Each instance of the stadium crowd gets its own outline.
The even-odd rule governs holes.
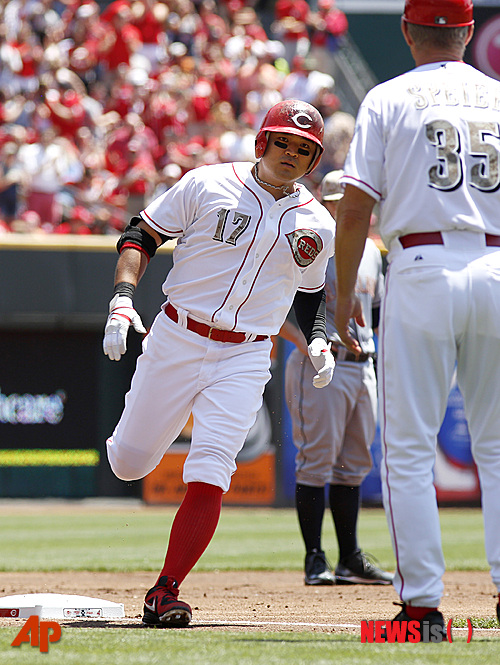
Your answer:
[[[309,185],[316,189],[326,172],[342,167],[354,126],[354,117],[342,111],[332,74],[332,54],[340,47],[348,26],[345,15],[336,8],[334,0],[318,0],[314,9],[304,0],[276,0],[270,25],[265,29],[256,0],[115,0],[111,3],[67,0],[0,0],[0,233],[120,234],[130,217],[195,166],[231,161],[255,161],[254,139],[266,110],[281,99],[300,98],[317,106],[325,120],[325,154]]]

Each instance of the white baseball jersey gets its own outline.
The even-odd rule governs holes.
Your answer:
[[[251,173],[252,163],[243,162],[201,167],[188,172],[177,184],[153,202],[141,213],[144,220],[157,232],[179,238],[173,254],[173,265],[162,288],[171,303],[188,311],[191,316],[219,328],[255,334],[277,334],[289,310],[297,290],[313,292],[320,290],[324,285],[327,259],[333,254],[335,225],[327,210],[302,185],[298,185],[297,192],[278,201],[255,182]]]
[[[491,396],[498,391],[500,359],[500,83],[461,62],[441,62],[421,66],[370,91],[360,109],[353,141],[346,161],[343,182],[357,186],[381,202],[380,233],[389,251],[379,342],[378,373],[380,424],[383,456],[381,471],[384,505],[398,566],[393,585],[404,602],[419,607],[437,607],[442,599],[444,564],[433,474],[437,436],[445,413],[451,383],[456,370],[470,431],[472,452],[479,472],[485,528],[485,547],[494,584],[500,592],[500,411]],[[414,245],[397,240],[407,234],[417,234]],[[430,244],[429,232],[439,233],[442,244]]]
[[[198,334],[187,328],[185,314],[222,329],[257,335],[270,335],[278,333],[292,304],[297,289],[314,292],[323,288],[328,258],[334,251],[335,224],[327,210],[301,185],[295,193],[277,201],[255,181],[251,173],[252,163],[234,163],[201,167],[188,172],[179,182],[153,202],[141,213],[144,220],[160,233],[179,238],[173,257],[173,265],[162,288],[169,301],[177,310],[180,320],[175,324],[163,311],[158,314],[145,340],[120,421],[107,442],[108,458],[115,474],[122,479],[141,479],[157,465],[192,413],[194,422],[190,451],[183,469],[184,482],[202,482],[219,486],[226,492],[236,467],[235,461],[262,403],[262,394],[269,377],[271,342],[269,338],[237,344],[222,342]]]
[[[497,197],[489,195],[500,187],[500,167],[498,153],[500,146],[500,83],[462,62],[440,62],[421,66],[377,86],[368,93],[359,110],[354,136],[344,169],[343,183],[356,185],[380,202],[381,237],[388,250],[395,237],[414,232],[446,231],[459,229],[500,234],[500,220]]]

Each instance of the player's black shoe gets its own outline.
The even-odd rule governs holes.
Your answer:
[[[393,579],[393,575],[375,566],[370,559],[371,557],[359,549],[357,549],[350,555],[340,560],[335,570],[335,576],[336,584],[363,584],[386,585],[392,584]]]
[[[335,578],[327,561],[324,551],[315,549],[305,554],[305,576],[304,581],[306,585],[335,585]]]
[[[406,611],[406,604],[401,602],[401,610],[391,622],[386,622],[386,624],[393,623],[391,624],[406,622],[406,641],[410,641],[410,636],[414,642],[416,633],[420,635],[420,642],[429,643],[440,643],[447,640],[447,635],[443,616],[441,612],[437,610],[433,610],[429,612],[419,621],[411,618]],[[389,627],[382,631],[382,637],[386,640],[389,634]],[[411,627],[407,625],[411,622],[413,622]],[[419,625],[415,628],[415,623]],[[396,631],[391,631],[393,635]]]
[[[144,608],[143,623],[149,626],[153,626],[169,628],[186,627],[189,623],[192,616],[192,612],[189,605],[177,599],[179,592],[177,582],[173,577],[163,576],[158,580],[159,584],[153,587],[147,592],[144,603]]]

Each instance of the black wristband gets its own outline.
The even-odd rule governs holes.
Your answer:
[[[118,295],[128,296],[133,299],[135,291],[135,287],[132,283],[126,282],[120,282],[115,285],[114,289],[113,296]]]

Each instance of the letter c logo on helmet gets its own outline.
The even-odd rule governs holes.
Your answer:
[[[301,111],[292,117],[292,121],[299,127],[303,129],[307,129],[312,127],[313,121],[311,117],[307,114]],[[305,122],[301,122],[301,119],[305,119]]]
[[[318,110],[308,103],[298,100],[285,100],[273,106],[267,113],[257,134],[255,142],[255,153],[258,160],[264,155],[267,145],[269,132],[276,132],[292,134],[304,137],[316,144],[316,150],[308,170],[307,175],[318,165],[323,151],[324,122]]]
[[[406,0],[403,20],[409,23],[426,26],[443,27],[461,27],[473,25],[473,4],[472,0]]]

